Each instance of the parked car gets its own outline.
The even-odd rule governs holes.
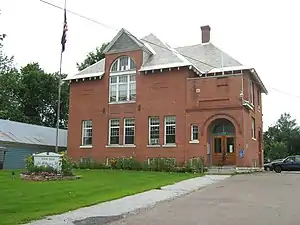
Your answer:
[[[289,156],[284,159],[284,160],[272,163],[272,167],[275,172],[277,173],[281,173],[283,171],[300,171],[300,155],[297,155],[293,156]]]
[[[272,167],[273,163],[278,162],[280,162],[284,160],[285,159],[277,159],[275,160],[264,164],[264,170],[267,171],[272,171],[273,169],[273,165]]]

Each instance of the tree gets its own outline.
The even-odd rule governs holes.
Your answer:
[[[58,83],[59,77],[58,73],[53,74],[47,73],[42,69],[40,67],[38,63],[32,63],[27,65],[21,69],[20,89],[20,93],[19,93],[22,110],[29,123],[53,127],[56,127],[57,115],[58,91]],[[68,95],[69,87],[67,83],[63,83],[61,90],[61,96],[60,127],[67,127],[68,107]]]
[[[91,52],[87,55],[85,60],[81,63],[76,63],[77,67],[78,70],[80,71],[95,63],[99,61],[105,57],[105,54],[103,53],[105,49],[108,45],[110,43],[103,43],[101,47],[99,48],[98,46],[95,51],[96,52]]]
[[[273,157],[277,157],[281,158],[287,155],[300,154],[300,131],[299,126],[297,126],[296,120],[292,118],[289,113],[283,113],[277,121],[275,125],[268,128],[268,129],[264,134],[265,156],[271,159],[276,159]]]

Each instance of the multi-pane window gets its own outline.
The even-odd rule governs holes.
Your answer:
[[[132,144],[132,145],[134,144],[135,130],[135,119],[127,118],[125,119],[124,120],[124,143],[125,145]]]
[[[165,117],[164,126],[165,124],[164,130],[165,136],[164,138],[165,144],[175,144],[176,142],[176,117],[174,116],[167,116]]]
[[[260,110],[261,100],[261,95],[260,90],[257,90],[257,104]]]
[[[254,86],[253,81],[250,80],[250,103],[254,105]]]
[[[198,134],[199,132],[198,125],[193,124],[192,126],[191,124],[191,140],[193,141],[198,140]]]
[[[109,102],[118,102],[135,101],[136,97],[136,67],[135,63],[132,58],[131,58],[127,56],[122,56],[115,61],[111,67],[110,78]]]
[[[160,142],[159,141],[160,125],[160,121],[159,117],[149,117],[149,145],[159,145]]]
[[[118,119],[110,119],[109,122],[109,144],[112,145],[119,145],[120,143],[120,120]]]
[[[91,146],[92,144],[92,120],[86,120],[82,121],[82,138],[81,145],[84,146]]]
[[[257,138],[256,137],[255,122],[255,120],[252,116],[251,121],[251,134],[253,139]]]

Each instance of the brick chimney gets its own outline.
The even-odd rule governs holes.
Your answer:
[[[208,43],[210,40],[210,31],[211,29],[209,25],[205,25],[207,26],[201,26],[202,36],[202,43]]]

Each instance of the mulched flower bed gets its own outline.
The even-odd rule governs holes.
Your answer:
[[[24,180],[37,181],[49,181],[66,180],[73,180],[78,179],[81,177],[79,176],[63,176],[60,174],[53,173],[47,172],[31,172],[33,173],[26,172],[22,172],[24,173],[20,173],[20,179]]]

